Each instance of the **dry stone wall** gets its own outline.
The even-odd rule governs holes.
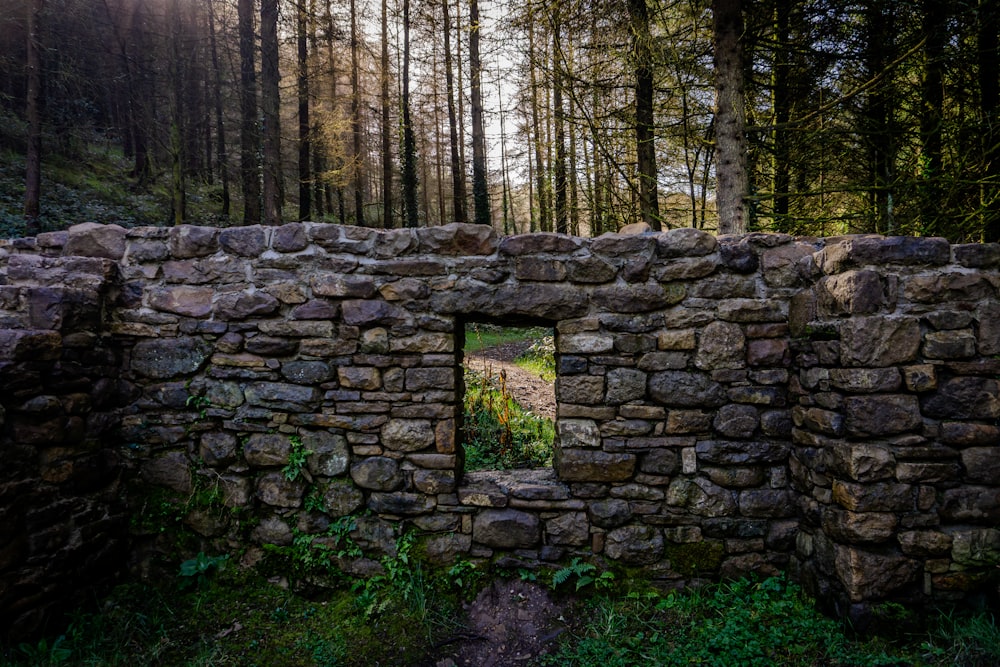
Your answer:
[[[348,573],[372,574],[404,525],[419,531],[421,548],[432,560],[489,559],[514,568],[563,563],[578,556],[641,569],[665,585],[789,569],[839,612],[863,622],[878,601],[952,599],[995,588],[1000,554],[1000,468],[997,463],[1000,246],[950,244],[940,239],[861,237],[806,239],[760,234],[720,238],[695,230],[586,239],[546,233],[500,238],[490,228],[466,225],[388,231],[294,222],[280,227],[133,229],[87,224],[5,246],[1,309],[4,377],[4,512],[32,514],[11,490],[47,474],[49,461],[106,460],[107,477],[71,490],[104,513],[100,524],[116,544],[124,537],[118,501],[128,500],[130,563],[141,570],[163,552],[240,552],[248,563],[277,548],[313,543]],[[461,340],[468,320],[551,326],[557,343],[557,447],[552,470],[463,473]],[[43,583],[51,566],[41,552],[59,553],[72,540],[61,533],[44,548],[0,558],[0,610],[14,618],[32,603],[11,582],[32,577]],[[31,383],[10,393],[28,359],[84,380]],[[47,440],[24,442],[23,424],[49,424]],[[10,528],[13,539],[32,540],[36,525],[22,518]],[[346,522],[362,556],[340,550]],[[36,337],[53,349],[35,360]]]

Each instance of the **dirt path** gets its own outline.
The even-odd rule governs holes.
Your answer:
[[[508,391],[518,403],[536,415],[554,420],[556,411],[553,383],[545,380],[513,363],[514,359],[524,352],[530,345],[532,341],[518,341],[484,349],[466,356],[465,363],[471,369],[494,376],[504,373]]]

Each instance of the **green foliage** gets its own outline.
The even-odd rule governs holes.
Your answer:
[[[696,664],[724,667],[732,665],[873,665],[894,664],[900,657],[888,655],[878,642],[860,643],[848,639],[841,624],[818,613],[797,587],[782,578],[770,578],[763,581],[741,580],[702,588],[671,592],[665,596],[655,593],[630,593],[623,598],[598,597],[591,602],[583,632],[565,642],[558,652],[542,660],[545,665],[620,667],[642,664],[677,666]]]
[[[68,648],[65,635],[61,635],[50,643],[44,638],[33,644],[23,643],[19,645],[19,650],[33,666],[44,667],[66,664],[72,656],[72,650]]]
[[[949,660],[955,665],[1000,665],[1000,629],[997,625],[995,615],[986,611],[979,611],[972,613],[946,612],[936,618],[922,647],[926,655],[945,665]]]
[[[279,558],[284,564],[284,570],[300,578],[306,578],[319,574],[339,576],[341,574],[336,563],[336,559],[361,557],[362,551],[349,535],[356,527],[356,517],[345,516],[330,524],[326,531],[318,535],[306,533],[294,528],[292,542],[289,546],[269,544],[264,544],[264,551]]]
[[[182,589],[196,586],[200,588],[204,588],[214,573],[220,572],[224,569],[229,558],[229,554],[218,556],[208,556],[203,552],[199,552],[195,558],[189,559],[181,563],[178,575],[181,579],[180,585]]]
[[[586,562],[577,557],[567,566],[560,569],[553,573],[552,582],[552,588],[555,589],[567,581],[575,580],[575,591],[577,592],[586,587],[592,585],[598,590],[606,590],[612,586],[615,578],[613,572],[605,571],[598,575],[596,566]]]
[[[508,392],[504,376],[489,377],[467,368],[464,376],[466,386],[464,412],[466,460],[466,470],[519,468],[524,467],[539,467],[551,464],[552,450],[555,433],[552,421],[535,415],[521,407]]]
[[[523,353],[514,360],[516,364],[537,375],[548,382],[554,382],[556,375],[554,336],[550,335],[540,337]]]
[[[307,450],[299,436],[292,436],[290,439],[290,450],[288,463],[283,469],[283,474],[287,480],[293,481],[303,474],[307,464],[308,456],[312,454],[312,450]]]

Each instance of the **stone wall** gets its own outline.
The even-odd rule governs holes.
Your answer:
[[[42,257],[32,254],[12,254],[3,258],[4,276],[0,283],[0,564],[0,637],[18,638],[36,633],[62,609],[82,602],[89,587],[111,583],[123,571],[127,543],[120,480],[119,448],[113,434],[116,424],[115,409],[134,398],[120,392],[121,355],[101,331],[102,308],[117,272],[112,260],[89,257]],[[6,248],[13,253],[35,250],[34,244],[19,241]]]
[[[72,367],[94,380],[89,406],[77,407],[58,390],[36,385],[19,393],[19,415],[36,396],[55,396],[64,421],[90,412],[95,433],[114,423],[116,436],[89,447],[125,467],[128,494],[103,491],[109,518],[117,498],[128,497],[134,568],[153,562],[157,553],[238,552],[253,563],[268,545],[335,544],[345,517],[353,517],[352,538],[365,555],[336,558],[341,569],[360,574],[376,571],[403,524],[419,531],[422,549],[435,561],[488,558],[519,568],[583,557],[642,569],[665,585],[789,569],[838,610],[862,621],[880,600],[950,599],[995,587],[1000,553],[1000,468],[997,461],[1000,246],[951,246],[939,239],[856,237],[823,240],[761,234],[719,239],[695,230],[584,239],[546,233],[500,238],[489,228],[465,225],[387,231],[294,222],[280,227],[133,229],[87,225],[10,244],[2,259],[12,297],[2,303],[11,340],[58,330],[64,356],[96,355]],[[467,321],[549,325],[556,334],[557,445],[554,470],[462,474],[461,334]],[[53,287],[72,293],[83,265],[104,267],[94,298],[56,300]],[[43,326],[31,318],[55,308],[74,313]],[[0,587],[19,570],[0,564]],[[4,446],[22,446],[10,422]],[[15,363],[18,343],[3,350]]]

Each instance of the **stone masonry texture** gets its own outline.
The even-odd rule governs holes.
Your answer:
[[[949,245],[944,239],[855,236],[821,239],[762,234],[718,238],[694,229],[585,239],[546,233],[499,238],[489,227],[465,225],[389,231],[293,222],[279,227],[133,228],[91,224],[0,244],[0,630],[8,637],[28,636],[90,587],[112,582],[128,569],[143,573],[167,551],[240,552],[250,564],[270,545],[287,546],[299,535],[329,540],[331,524],[354,517],[352,538],[364,554],[337,561],[348,573],[372,574],[402,525],[414,528],[429,559],[489,559],[511,567],[557,566],[575,557],[639,569],[666,587],[745,574],[788,571],[828,608],[863,625],[880,602],[949,602],[997,592],[1000,557],[1000,251],[996,245]],[[461,334],[469,321],[550,326],[556,340],[557,443],[551,470],[463,473]]]

